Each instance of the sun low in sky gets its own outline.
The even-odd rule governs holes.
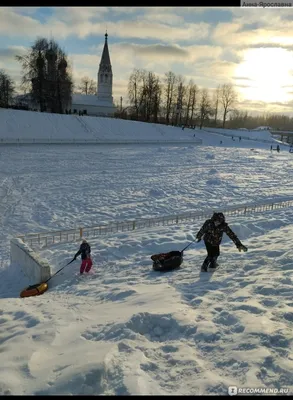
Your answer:
[[[293,115],[293,84],[292,80],[293,60],[293,8],[282,8],[196,7],[4,7],[0,9],[0,66],[19,84],[21,80],[21,69],[15,58],[15,54],[22,55],[37,37],[53,37],[66,52],[73,67],[73,77],[77,87],[84,75],[96,81],[106,28],[108,33],[108,38],[113,74],[113,96],[117,103],[122,95],[126,101],[129,76],[134,68],[154,72],[163,80],[166,72],[171,71],[184,77],[187,84],[191,78],[201,88],[206,88],[211,92],[223,83],[233,83],[239,94],[239,107],[244,110],[261,113],[265,111],[280,112]]]
[[[243,60],[235,69],[235,75],[247,78],[246,85],[240,86],[238,90],[245,99],[253,101],[261,101],[269,103],[279,102],[283,103],[288,102],[292,99],[292,93],[288,92],[288,88],[293,88],[293,78],[292,74],[293,68],[293,53],[283,48],[259,48],[257,49],[249,49],[244,53]]]

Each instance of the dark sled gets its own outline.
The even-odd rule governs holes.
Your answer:
[[[178,251],[171,251],[171,252],[152,255],[151,258],[153,262],[153,270],[163,272],[171,271],[180,267],[183,261],[183,250],[182,252]]]

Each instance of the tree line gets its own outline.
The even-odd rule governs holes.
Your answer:
[[[15,84],[11,77],[3,70],[0,70],[0,107],[6,108],[12,103],[14,94],[15,92]]]
[[[293,130],[293,118],[285,115],[276,114],[270,113],[265,113],[262,115],[252,116],[246,111],[233,110],[229,118],[229,128],[234,129],[243,128],[250,129],[254,129],[255,127],[264,126],[270,127],[276,130]]]
[[[205,125],[210,125],[217,126],[221,121],[221,126],[225,127],[229,114],[235,109],[237,100],[237,95],[232,85],[227,83],[219,86],[212,94],[205,88],[200,89],[196,83],[191,79],[187,84],[183,76],[174,74],[172,71],[165,73],[164,78],[160,79],[155,73],[143,70],[135,69],[130,76],[128,84],[128,96],[130,104],[127,111],[131,118],[147,122],[158,122],[176,125],[197,125],[201,128]],[[222,120],[220,121],[219,117],[220,111],[222,114]]]
[[[164,77],[161,79],[152,72],[136,69],[130,74],[128,85],[128,95],[130,106],[124,109],[118,105],[118,115],[123,118],[129,118],[142,121],[151,122],[158,122],[166,124],[192,126],[198,126],[201,128],[205,126],[235,129],[241,128],[252,129],[261,126],[268,126],[274,129],[287,130],[293,130],[293,118],[284,115],[269,113],[254,116],[245,111],[241,111],[237,108],[238,104],[237,93],[233,86],[228,83],[220,85],[214,90],[209,90],[205,88],[199,88],[197,84],[192,80],[186,83],[184,77],[177,75],[171,71],[165,73]]]
[[[268,114],[253,116],[246,111],[240,111],[237,107],[237,94],[233,86],[228,83],[220,85],[214,90],[199,87],[192,79],[186,82],[184,77],[176,74],[171,71],[166,72],[163,78],[150,71],[136,69],[130,74],[127,91],[130,106],[122,109],[122,101],[117,107],[116,118],[129,118],[140,121],[189,126],[205,126],[252,129],[258,126],[269,126],[275,129],[293,130],[293,118],[284,115],[274,114]],[[38,38],[27,51],[24,55],[17,55],[16,60],[21,64],[21,90],[28,95],[31,103],[42,112],[64,113],[65,110],[71,107],[72,93],[91,95],[96,95],[96,84],[94,80],[88,77],[82,77],[79,85],[75,87],[72,76],[68,56],[54,39]],[[13,107],[16,90],[16,86],[13,80],[4,70],[0,70],[0,107]]]

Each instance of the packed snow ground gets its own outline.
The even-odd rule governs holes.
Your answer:
[[[292,154],[282,148],[280,153],[270,152],[269,146],[262,143],[233,142],[224,136],[221,147],[217,135],[207,134],[205,146],[154,146],[146,145],[116,146],[4,146],[0,148],[0,250],[1,258],[0,281],[0,394],[26,395],[50,394],[106,394],[110,395],[137,394],[226,394],[229,386],[250,387],[293,388],[293,357],[292,330],[293,324],[292,269],[293,209],[289,208],[266,213],[229,218],[230,225],[250,251],[241,254],[226,236],[221,247],[220,268],[213,274],[202,274],[198,271],[205,256],[203,243],[194,244],[186,250],[182,269],[164,274],[152,271],[151,254],[182,249],[193,239],[202,223],[156,228],[111,235],[90,241],[95,266],[88,276],[79,276],[79,260],[67,267],[50,281],[49,290],[41,296],[19,299],[19,292],[30,283],[22,274],[20,266],[9,263],[9,239],[18,233],[63,229],[142,217],[152,217],[255,201],[292,197]],[[48,247],[39,253],[51,263],[53,272],[65,265],[77,251],[79,242]]]

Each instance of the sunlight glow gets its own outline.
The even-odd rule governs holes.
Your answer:
[[[250,49],[245,52],[243,62],[235,69],[235,76],[248,78],[245,80],[236,80],[236,85],[242,85],[248,87],[239,87],[237,88],[241,95],[247,100],[253,101],[276,102],[286,102],[292,99],[293,81],[292,70],[293,72],[293,53],[281,48],[261,48],[259,49]]]

